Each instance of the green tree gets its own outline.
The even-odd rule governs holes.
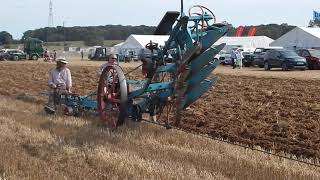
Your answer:
[[[44,41],[54,42],[63,41],[86,41],[86,45],[93,44],[102,44],[102,40],[124,40],[132,34],[137,34],[146,35],[151,34],[155,31],[156,27],[144,26],[145,25],[137,26],[108,25],[103,26],[94,26],[82,27],[78,26],[72,27],[63,27],[59,26],[54,28],[41,28],[39,29],[26,31],[23,36],[22,41],[29,37],[38,38]],[[273,39],[277,39],[295,27],[284,23],[282,24],[272,24],[262,25],[256,26],[257,30],[256,36],[267,36]],[[233,27],[229,30],[228,36],[233,36],[235,32],[235,28]],[[251,26],[245,26],[243,36],[246,36]]]
[[[11,44],[13,40],[13,38],[11,34],[5,31],[1,31],[3,32],[0,32],[0,44]]]
[[[63,27],[59,26],[55,28],[41,28],[39,29],[26,31],[23,36],[22,41],[29,37],[38,38],[44,41],[54,42],[55,41],[61,41],[65,39],[67,41],[97,41],[97,40],[101,41],[101,36],[105,40],[124,40],[132,34],[151,34],[155,31],[155,27],[143,26],[145,25],[137,26],[133,26],[111,25],[104,26],[96,26],[82,27],[78,26],[74,27]]]
[[[90,46],[103,46],[104,44],[104,40],[103,36],[96,36],[92,34],[88,35],[84,38],[84,41],[85,45]]]

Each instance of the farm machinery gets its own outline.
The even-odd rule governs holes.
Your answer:
[[[31,60],[38,60],[38,58],[42,57],[44,52],[43,43],[44,42],[39,39],[35,38],[29,38],[25,41],[24,46],[24,51],[28,56],[30,61]]]
[[[103,47],[94,47],[92,50],[91,48],[88,56],[88,59],[93,60],[106,61],[108,59],[108,55],[107,55],[108,53],[107,48]]]
[[[226,46],[224,44],[213,46],[216,41],[227,33],[229,28],[228,24],[216,23],[215,15],[205,7],[197,5],[189,9],[189,13],[187,16],[183,11],[183,0],[181,0],[181,12],[170,11],[166,13],[153,35],[170,35],[164,46],[161,47],[157,44],[153,42],[146,44],[146,48],[151,51],[151,56],[142,60],[142,67],[144,75],[144,80],[133,80],[128,77],[132,72],[125,73],[119,65],[114,63],[109,63],[104,69],[100,77],[97,91],[87,96],[70,95],[64,98],[65,104],[73,109],[73,112],[79,112],[79,108],[82,109],[96,110],[102,122],[111,128],[115,128],[123,124],[126,119],[130,118],[135,121],[143,120],[143,115],[149,113],[151,117],[160,117],[163,113],[167,114],[165,122],[168,125],[178,126],[182,118],[182,112],[197,100],[213,86],[217,82],[218,78],[212,75],[212,71],[221,63],[213,58]]]

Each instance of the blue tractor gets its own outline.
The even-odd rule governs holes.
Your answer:
[[[129,78],[130,73],[124,73],[123,69],[117,64],[109,64],[103,71],[100,77],[97,91],[89,96],[70,97],[66,98],[66,104],[75,108],[93,109],[97,111],[102,122],[111,128],[115,128],[123,124],[125,120],[130,118],[136,121],[142,120],[145,113],[149,113],[151,117],[158,117],[162,114],[168,114],[165,123],[168,125],[178,126],[182,118],[182,112],[197,100],[213,86],[217,82],[218,78],[211,73],[221,63],[213,58],[225,47],[225,43],[213,47],[214,43],[228,32],[229,25],[224,23],[216,23],[215,15],[211,11],[205,7],[199,5],[191,7],[187,16],[183,11],[183,0],[181,0],[181,12],[167,12],[154,33],[156,35],[170,35],[163,48],[152,42],[146,44],[146,48],[150,50],[151,56],[143,60],[142,68],[145,73],[145,80],[133,80]],[[97,98],[90,98],[93,96]]]

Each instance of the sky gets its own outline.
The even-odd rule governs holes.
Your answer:
[[[62,26],[63,22],[68,26],[88,26],[114,24],[129,25],[148,25],[155,26],[159,23],[166,11],[180,11],[180,0],[87,0],[52,0],[53,4],[54,26]],[[185,0],[185,11],[193,5],[198,4],[206,6],[214,12],[218,21],[227,21],[235,26],[244,25],[255,25],[275,23],[279,24],[284,23],[299,26],[307,26],[313,15],[313,10],[320,10],[320,0],[241,0]],[[48,26],[49,6],[49,0],[0,0],[1,7],[0,16],[0,31],[7,31],[13,35],[15,39],[21,38],[25,31]]]

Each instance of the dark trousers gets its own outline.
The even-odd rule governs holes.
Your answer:
[[[232,58],[232,66],[234,70],[236,67],[235,59]]]

